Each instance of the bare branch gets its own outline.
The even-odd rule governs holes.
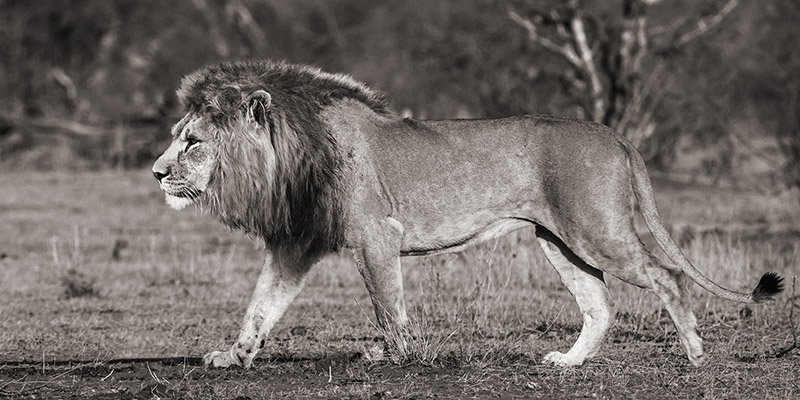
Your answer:
[[[334,12],[330,9],[329,3],[325,2],[319,2],[319,8],[325,20],[329,33],[333,38],[336,45],[340,48],[344,47],[346,43],[346,39],[340,30],[338,21]]]
[[[633,91],[632,96],[625,105],[616,128],[625,135],[636,147],[640,147],[653,133],[655,111],[660,105],[665,92],[664,88],[669,78],[664,76],[664,63],[660,61],[653,68],[644,81],[639,84],[637,90]]]
[[[557,23],[556,26],[557,33],[563,38],[566,39],[570,39],[571,35],[569,34],[565,28],[563,23]],[[551,11],[551,17],[555,20],[562,20],[562,19],[557,10],[556,11],[555,9]]]
[[[680,35],[675,41],[674,46],[681,46],[704,35],[722,22],[724,18],[732,12],[736,8],[739,3],[739,0],[729,0],[726,4],[715,13],[700,19],[696,23],[694,29],[691,30]]]
[[[213,43],[218,55],[226,58],[230,52],[228,43],[221,31],[217,19],[217,12],[213,10],[206,0],[193,0],[196,9],[202,13],[208,24],[209,31],[208,33],[208,37]]]
[[[532,21],[522,17],[512,9],[508,10],[509,16],[513,21],[526,30],[531,41],[566,59],[588,82],[588,86],[574,75],[565,75],[567,81],[571,83],[573,87],[586,94],[591,103],[587,110],[591,113],[593,121],[602,122],[606,113],[606,104],[603,86],[596,63],[595,56],[597,48],[593,49],[586,34],[585,22],[582,13],[577,10],[577,3],[571,2],[570,6],[574,10],[565,27],[563,23],[558,31],[559,36],[573,39],[571,44],[558,44],[549,39],[538,34],[536,25]],[[553,19],[559,18],[558,13],[554,11],[551,15]]]
[[[50,130],[54,129],[68,132],[75,136],[98,136],[108,131],[106,129],[79,123],[74,121],[50,118],[20,118],[8,115],[0,114],[0,123],[14,127],[27,127],[45,130]]]
[[[566,71],[562,72],[559,76],[567,82],[579,93],[585,93],[587,89],[586,83],[576,74],[575,70],[571,69],[567,69]]]
[[[640,71],[644,57],[647,52],[646,50],[648,46],[648,38],[646,32],[647,19],[642,15],[637,18],[636,23],[636,39],[640,50],[634,57],[632,61],[632,65],[633,71]]]
[[[582,68],[589,78],[590,88],[590,92],[593,103],[592,117],[595,122],[602,122],[606,110],[605,103],[603,96],[603,88],[597,70],[594,59],[594,55],[589,45],[585,31],[583,21],[579,14],[576,14],[570,22],[574,40],[580,54]]]
[[[578,68],[582,68],[582,62],[574,49],[567,45],[559,45],[549,39],[539,35],[535,25],[529,20],[522,17],[513,10],[509,9],[508,11],[510,19],[527,31],[529,39],[554,53],[563,57],[571,64]]]
[[[78,95],[77,88],[74,82],[64,70],[58,67],[56,67],[50,70],[50,75],[65,91],[70,102],[74,104],[77,100]]]
[[[685,15],[679,16],[673,21],[666,25],[651,27],[648,32],[648,35],[652,38],[659,37],[665,35],[669,35],[674,36],[674,33],[681,29],[689,20]]]
[[[245,29],[248,36],[255,49],[262,52],[267,47],[266,36],[260,26],[256,21],[249,9],[241,0],[234,0],[226,3],[226,11],[229,17],[235,20],[241,27]]]

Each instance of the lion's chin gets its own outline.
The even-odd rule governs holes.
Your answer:
[[[184,208],[192,203],[192,199],[185,197],[180,197],[171,195],[166,193],[165,197],[165,201],[167,205],[176,210],[180,210]]]

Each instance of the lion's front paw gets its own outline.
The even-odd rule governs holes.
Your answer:
[[[583,364],[583,360],[579,360],[575,359],[568,354],[564,354],[558,351],[554,351],[547,354],[543,360],[544,364],[551,363],[557,366],[565,367],[578,366]]]
[[[699,354],[692,354],[688,356],[689,359],[692,364],[696,367],[700,367],[704,365],[708,358],[706,354],[702,352],[702,348]]]
[[[204,365],[207,367],[216,368],[227,368],[233,365],[237,365],[246,368],[250,366],[245,366],[243,360],[240,358],[238,359],[231,354],[231,351],[213,351],[213,352],[206,354],[203,358]]]

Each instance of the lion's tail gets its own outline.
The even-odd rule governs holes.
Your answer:
[[[636,149],[629,143],[623,142],[631,164],[634,191],[639,203],[642,215],[649,229],[660,246],[671,260],[685,273],[700,286],[706,290],[718,296],[726,299],[744,303],[757,303],[769,300],[783,290],[782,278],[777,274],[772,272],[765,273],[751,293],[739,293],[722,287],[705,276],[693,266],[673,240],[663,223],[658,212],[652,189],[651,183],[643,160]]]

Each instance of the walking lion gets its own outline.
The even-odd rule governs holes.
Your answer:
[[[237,340],[230,350],[209,352],[203,359],[208,366],[250,366],[269,332],[301,289],[305,275],[321,257],[344,248],[351,250],[370,295],[382,329],[399,331],[407,321],[400,256],[450,253],[524,227],[533,227],[541,248],[580,307],[585,322],[576,343],[565,353],[554,351],[545,356],[545,361],[566,366],[579,365],[596,355],[612,322],[604,273],[653,292],[666,304],[685,352],[692,364],[700,366],[706,358],[682,280],[686,276],[716,296],[744,303],[764,302],[782,290],[782,277],[767,272],[749,295],[722,288],[699,272],[675,245],[659,216],[643,160],[629,141],[608,127],[595,123],[557,116],[523,116],[500,119],[424,121],[402,118],[389,110],[385,97],[345,75],[325,73],[313,67],[269,62],[236,62],[209,66],[184,78],[177,93],[187,113],[172,129],[173,142],[152,168],[170,206],[178,209],[193,203],[227,225],[264,240],[268,254]],[[636,200],[646,223],[672,263],[663,263],[649,252],[633,228]]]

